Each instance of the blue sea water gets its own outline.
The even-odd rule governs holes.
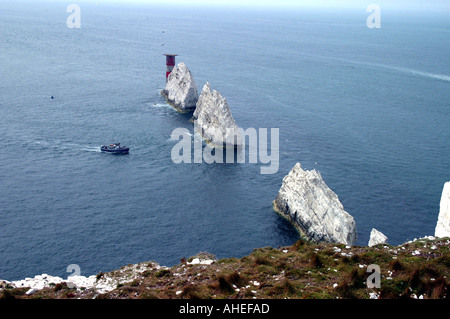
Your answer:
[[[373,226],[387,235],[391,244],[399,244],[417,237],[434,234],[443,184],[450,179],[450,54],[450,12],[383,10],[381,29],[367,29],[365,6],[345,10],[300,8],[294,10],[185,7],[78,2],[81,9],[81,29],[66,26],[68,1],[45,2],[1,1],[0,6],[0,221],[0,279],[15,280],[44,273],[66,278],[68,264],[79,264],[83,276],[119,268],[124,265],[152,260],[170,266],[201,251],[211,252],[219,258],[244,256],[257,247],[291,245],[299,236],[290,224],[273,212],[272,205],[285,175],[299,161],[305,169],[317,169],[356,221],[359,245],[366,245]],[[192,72],[199,88],[207,81],[226,98],[238,125],[244,128],[280,128],[280,165],[277,174],[260,175],[260,164],[173,164],[171,132],[180,126],[192,130],[189,114],[180,114],[166,104],[160,93],[165,84],[165,53],[178,53],[177,62],[185,62]],[[100,153],[99,145],[117,140],[131,147],[130,155],[117,156]]]

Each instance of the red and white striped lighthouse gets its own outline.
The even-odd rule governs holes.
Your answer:
[[[164,54],[166,57],[166,82],[167,84],[169,74],[171,73],[175,65],[175,56],[177,56],[177,54]]]

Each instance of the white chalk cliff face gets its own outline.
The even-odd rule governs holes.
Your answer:
[[[291,171],[283,179],[282,185],[274,202],[274,210],[291,221],[304,237],[315,242],[332,242],[353,245],[357,238],[356,228],[356,224],[352,216],[345,211],[336,194],[327,186],[318,172],[314,170],[310,171],[304,171],[298,162]]]
[[[440,202],[440,210],[437,223],[435,230],[435,237],[450,237],[450,181],[445,183],[443,189]]]
[[[242,141],[242,135],[240,129],[236,124],[226,100],[217,90],[211,91],[210,85],[207,81],[204,86],[197,102],[193,117],[196,130],[201,134],[204,139],[214,146],[226,147],[237,146],[241,145]]]
[[[370,238],[368,244],[369,247],[379,244],[386,244],[388,239],[384,234],[377,230],[373,228],[370,234]]]
[[[198,92],[196,83],[190,71],[185,64],[182,62],[176,65],[168,77],[168,80],[165,87],[162,91],[162,94],[167,98],[168,102],[175,106],[179,111],[185,112],[194,110],[198,99]]]

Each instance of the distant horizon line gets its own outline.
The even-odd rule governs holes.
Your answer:
[[[381,0],[369,0],[365,1],[355,0],[343,0],[339,1],[327,0],[322,1],[306,0],[283,0],[279,1],[273,0],[197,0],[68,0],[64,1],[58,0],[40,0],[44,2],[53,2],[61,4],[78,3],[91,3],[96,5],[103,4],[143,5],[170,6],[170,7],[177,6],[181,8],[186,7],[223,8],[227,8],[282,9],[297,9],[306,8],[329,9],[357,9],[364,8],[373,3],[378,5],[382,8],[391,10],[398,9],[404,10],[411,9],[417,10],[431,9],[438,10],[447,9],[450,13],[450,2],[432,1],[413,1],[399,0],[395,1]],[[24,2],[31,2],[36,3],[36,1],[28,0],[21,0]]]

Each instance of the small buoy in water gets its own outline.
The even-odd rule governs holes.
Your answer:
[[[54,99],[54,96],[51,96],[51,99]]]

